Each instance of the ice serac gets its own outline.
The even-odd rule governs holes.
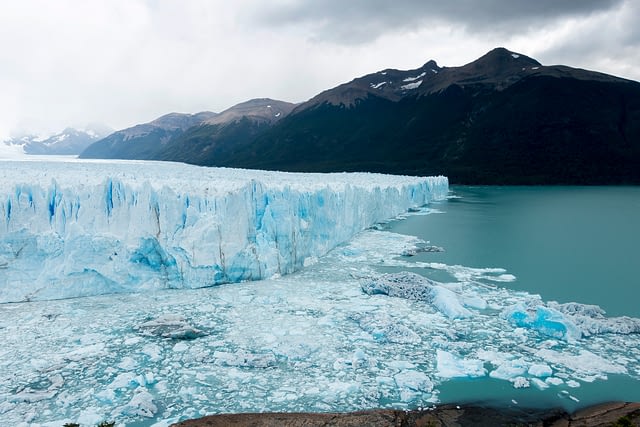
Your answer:
[[[305,261],[322,255],[370,225],[447,195],[449,183],[445,177],[411,177],[361,173],[299,174],[197,167],[179,164],[146,162],[34,161],[8,161],[0,163],[0,302],[64,298],[118,292],[140,291],[164,288],[195,288],[230,282],[259,279],[290,273],[302,267]]]

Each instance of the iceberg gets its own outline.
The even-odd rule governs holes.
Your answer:
[[[360,173],[304,174],[213,168],[161,162],[74,161],[2,161],[0,169],[0,267],[3,279],[0,283],[0,302],[44,300],[124,292],[136,292],[172,288],[201,288],[223,283],[262,279],[291,273],[307,265],[367,227],[447,196],[448,184],[447,177],[415,177]]]
[[[414,273],[407,272],[385,274],[370,278],[362,281],[361,286],[364,293],[371,295],[382,295],[424,301],[432,305],[438,310],[450,318],[461,318],[470,317],[472,314],[463,304],[460,297],[454,292],[446,288],[440,283]]]
[[[608,318],[603,310],[597,306],[572,302],[562,304],[552,301],[544,304],[539,301],[529,301],[525,303],[520,303],[505,309],[503,314],[509,321],[517,326],[535,330],[544,335],[567,340],[575,340],[585,337],[610,333],[624,335],[640,333],[640,319],[625,316]]]

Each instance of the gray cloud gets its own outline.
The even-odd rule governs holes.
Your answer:
[[[0,139],[16,130],[59,131],[65,127],[100,121],[119,129],[148,121],[168,112],[219,111],[251,98],[269,97],[298,102],[358,76],[386,68],[412,69],[433,58],[445,66],[463,65],[499,45],[538,59],[544,64],[563,64],[600,71],[640,80],[640,2],[633,0],[277,0],[235,0],[231,2],[204,0],[55,0],[4,0],[0,6]]]
[[[624,0],[593,0],[571,1],[545,0],[486,0],[481,2],[476,0],[445,1],[439,0],[328,0],[322,1],[305,0],[282,5],[265,6],[258,17],[258,21],[267,26],[289,25],[293,26],[306,25],[311,27],[311,39],[318,41],[328,41],[347,44],[365,43],[385,33],[416,29],[425,26],[443,24],[462,27],[470,33],[484,33],[507,34],[555,22],[570,17],[581,17],[614,9],[622,4]]]

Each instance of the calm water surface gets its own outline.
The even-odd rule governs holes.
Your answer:
[[[599,305],[611,316],[640,316],[640,187],[482,187],[454,186],[451,199],[431,205],[443,214],[410,217],[406,220],[393,223],[392,231],[418,236],[444,248],[446,252],[419,254],[420,261],[439,262],[475,267],[501,267],[516,276],[516,280],[498,285],[541,295],[545,301],[576,302]],[[585,383],[577,390],[566,389],[581,400],[575,403],[553,388],[542,391],[531,388],[516,390],[507,382],[488,378],[448,381],[440,386],[442,403],[484,402],[499,407],[520,405],[532,407],[562,406],[569,411],[608,400],[640,401],[640,382],[623,375],[611,375],[608,380]],[[447,280],[444,276],[433,279]]]
[[[449,200],[431,206],[445,214],[411,217],[404,221],[394,223],[393,230],[400,233],[416,235],[446,250],[442,253],[420,254],[421,260],[474,267],[502,267],[518,278],[513,282],[500,285],[540,294],[545,301],[576,302],[599,305],[611,316],[628,315],[640,318],[640,277],[640,187],[482,187],[454,186]]]

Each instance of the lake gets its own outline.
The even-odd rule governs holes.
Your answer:
[[[424,260],[476,267],[502,267],[518,278],[507,285],[511,288],[540,294],[544,300],[569,301],[599,305],[611,316],[627,315],[640,318],[640,305],[638,301],[640,254],[640,187],[484,187],[452,186],[452,198],[431,205],[443,215],[414,216],[393,224],[392,231],[404,234],[415,235],[444,248],[445,252],[418,255]]]
[[[437,214],[411,217],[392,224],[391,230],[400,233],[419,236],[434,245],[443,247],[445,252],[418,254],[416,260],[479,267],[503,267],[517,279],[500,285],[516,290],[540,294],[545,301],[574,302],[599,305],[610,316],[625,316],[640,317],[638,266],[640,262],[640,187],[493,187],[453,186],[449,200],[430,205]],[[451,381],[441,385],[441,401],[453,403],[470,402],[485,402],[500,406],[512,406],[515,400],[519,405],[546,407],[562,405],[569,410],[607,400],[640,400],[640,382],[626,376],[613,375],[606,381],[583,383],[581,389],[571,391],[580,398],[580,403],[570,401],[556,390],[515,390],[506,382],[487,378]],[[446,281],[445,275],[437,271],[431,276]]]

